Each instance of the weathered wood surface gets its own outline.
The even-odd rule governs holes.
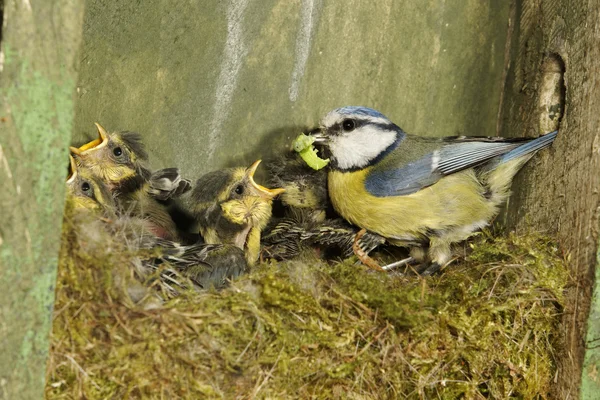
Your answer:
[[[78,51],[81,35],[83,7],[80,1],[72,0],[6,0],[4,4],[4,21],[0,59],[0,398],[13,399],[39,399],[43,397],[44,380],[55,283],[58,250],[64,201],[64,180],[66,175],[67,147],[71,137],[73,113],[73,95],[77,79]]]
[[[301,129],[315,125],[326,112],[343,105],[364,105],[379,109],[408,131],[422,135],[495,134],[504,63],[508,10],[508,1],[471,1],[467,2],[388,0],[374,2],[305,0],[230,0],[218,2],[155,0],[132,2],[117,2],[110,0],[89,0],[86,13],[74,137],[78,142],[95,135],[93,122],[98,121],[109,129],[127,129],[139,131],[146,137],[153,165],[159,167],[178,165],[189,178],[197,178],[201,173],[233,163],[247,163],[288,146]]]
[[[552,148],[540,154],[522,173],[514,186],[516,192],[509,204],[508,225],[524,229],[533,228],[556,234],[562,249],[570,255],[574,284],[568,291],[569,305],[565,310],[563,329],[559,336],[565,343],[565,350],[557,355],[558,370],[555,398],[577,398],[584,358],[586,321],[590,307],[590,297],[593,286],[598,244],[600,171],[600,63],[600,2],[596,0],[583,1],[557,0],[525,0],[517,2],[512,28],[513,48],[499,127],[504,136],[525,136],[541,134],[539,102],[544,61],[551,54],[558,55],[564,61],[566,94],[565,113],[560,126],[560,133]],[[583,374],[581,398],[597,398],[600,388],[599,355],[597,351],[589,351]],[[589,331],[588,338],[597,342],[600,337],[599,304],[590,319],[590,327],[596,326],[596,331]],[[587,347],[595,347],[591,341]]]
[[[408,131],[419,134],[441,135],[460,134],[527,136],[539,134],[539,90],[545,53],[557,53],[565,63],[566,107],[559,137],[551,150],[540,153],[518,180],[508,214],[509,226],[534,226],[557,234],[562,247],[571,254],[575,282],[569,294],[572,301],[565,314],[563,336],[568,348],[558,359],[556,398],[576,397],[583,358],[584,333],[596,259],[600,176],[599,89],[600,29],[598,0],[575,2],[564,0],[517,0],[510,15],[512,47],[506,47],[508,2],[416,2],[387,0],[382,2],[295,0],[203,2],[154,0],[141,2],[87,1],[82,53],[77,55],[83,12],[80,2],[61,0],[56,2],[7,0],[0,75],[0,269],[0,334],[4,351],[0,353],[0,393],[9,398],[41,397],[63,196],[65,145],[70,139],[73,106],[76,111],[74,135],[80,141],[93,136],[93,122],[98,121],[110,129],[134,129],[144,133],[155,166],[179,165],[189,177],[234,162],[247,162],[287,142],[302,128],[315,123],[327,111],[340,105],[359,104],[378,108]],[[598,381],[593,358],[588,357],[582,394],[591,393]],[[70,96],[77,81],[76,105]],[[507,82],[500,96],[505,71]]]

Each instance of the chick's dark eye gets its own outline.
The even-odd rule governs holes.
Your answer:
[[[113,149],[113,154],[116,156],[121,156],[122,154],[123,153],[121,148],[119,147],[117,147]]]
[[[244,187],[242,185],[238,185],[237,187],[236,185],[235,192],[236,194],[240,195],[244,193]]]
[[[355,129],[355,121],[351,119],[344,119],[342,123],[342,127],[344,131],[349,132]]]
[[[81,186],[81,190],[84,192],[87,192],[91,190],[91,186],[90,185],[88,182],[83,182]]]

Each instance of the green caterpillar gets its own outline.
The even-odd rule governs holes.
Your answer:
[[[306,163],[310,167],[315,170],[319,170],[325,167],[331,161],[328,159],[322,159],[317,155],[318,151],[313,145],[314,137],[305,135],[306,134],[302,133],[294,140],[293,145],[293,149],[298,152],[301,157]]]

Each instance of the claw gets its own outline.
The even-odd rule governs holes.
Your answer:
[[[408,258],[403,259],[386,265],[382,267],[383,270],[388,271],[405,265],[414,261],[416,260],[412,257],[408,257]]]
[[[361,229],[356,235],[352,246],[354,253],[359,259],[363,264],[372,269],[385,272],[385,271],[375,260],[368,256],[366,252],[362,250],[359,243],[360,239],[367,233],[366,229]]]

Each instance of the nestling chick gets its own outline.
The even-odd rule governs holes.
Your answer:
[[[108,188],[101,179],[94,177],[87,169],[78,168],[73,158],[70,156],[70,169],[67,181],[67,197],[75,212],[81,211],[90,212],[101,217],[101,226],[87,226],[91,229],[106,229],[112,235],[125,243],[129,251],[152,250],[154,252],[145,255],[141,254],[132,261],[138,279],[145,281],[158,269],[161,264],[168,263],[169,267],[162,270],[159,277],[161,285],[166,288],[171,295],[175,295],[186,283],[178,277],[182,276],[188,279],[198,288],[222,288],[227,280],[238,276],[244,272],[247,267],[243,251],[234,246],[199,244],[186,246],[171,240],[167,240],[155,235],[152,223],[144,218],[128,215],[117,215],[116,205]]]
[[[151,171],[145,166],[148,156],[144,147],[139,133],[129,131],[108,133],[100,124],[95,123],[100,137],[78,148],[70,146],[70,150],[76,161],[77,165],[87,168],[90,172],[104,181],[111,190],[118,189],[123,192],[135,190],[150,179]]]
[[[265,248],[263,254],[267,257],[278,259],[289,259],[298,255],[302,247],[317,247],[326,254],[337,251],[339,255],[346,258],[352,255],[358,230],[335,214],[327,193],[327,170],[314,170],[295,152],[290,152],[267,163],[270,184],[277,187],[281,187],[286,190],[279,198],[284,207],[285,217],[272,222],[264,238]],[[371,233],[367,233],[358,239],[356,245],[366,257],[374,248],[384,243],[386,239]]]
[[[96,124],[99,134],[99,138],[79,148],[71,147],[71,153],[75,158],[77,165],[90,171],[92,175],[100,177],[107,185],[116,199],[118,207],[127,214],[148,218],[154,225],[155,234],[168,239],[174,239],[178,237],[176,226],[164,204],[160,202],[179,196],[192,188],[188,180],[182,179],[177,168],[169,168],[160,170],[153,173],[146,167],[147,154],[141,141],[141,136],[134,132],[116,132],[109,134],[101,125]]]
[[[327,195],[327,170],[322,170],[316,171],[308,166],[296,153],[290,152],[282,156],[277,158],[266,163],[269,179],[269,185],[286,189],[279,198],[284,205],[292,211],[298,210],[303,220],[316,222],[323,221],[326,217],[327,210],[332,207]]]
[[[67,196],[72,202],[75,209],[81,209],[88,210],[100,213],[107,213],[115,215],[116,211],[116,205],[111,193],[107,186],[98,178],[94,176],[90,172],[77,167],[76,163],[73,157],[69,155],[70,164],[69,168],[69,172],[66,183],[67,187]]]
[[[179,250],[176,254],[171,253],[162,255],[161,259],[175,267],[177,273],[182,275],[191,281],[197,288],[206,289],[213,287],[216,289],[220,289],[226,286],[228,281],[241,275],[247,270],[247,264],[244,253],[241,249],[233,245],[221,244],[206,244],[202,243],[188,246],[180,246],[173,250]],[[167,248],[163,243],[162,248]]]
[[[329,253],[331,249],[335,255],[335,249],[342,258],[349,258],[354,252],[355,240],[363,253],[367,255],[373,250],[385,242],[384,237],[368,232],[357,240],[358,229],[340,218],[328,218],[321,221],[314,221],[312,210],[298,209],[293,209],[288,216],[272,222],[265,232],[263,253],[265,257],[280,260],[290,259],[299,255],[303,247],[317,247],[324,253]]]
[[[232,168],[211,172],[205,175],[198,180],[190,197],[190,209],[196,221],[199,231],[206,243],[219,243],[232,244],[244,250],[247,262],[251,266],[255,264],[259,257],[261,232],[265,227],[271,218],[273,198],[284,191],[284,189],[269,189],[256,183],[252,177],[261,161],[258,160],[248,168]]]
[[[314,135],[316,143],[326,146],[331,159],[328,175],[328,191],[335,210],[343,217],[355,225],[385,237],[388,241],[401,246],[415,246],[427,249],[427,256],[433,263],[425,273],[433,273],[448,262],[452,256],[451,245],[466,239],[475,231],[487,225],[498,212],[499,207],[509,195],[513,177],[519,170],[537,151],[551,145],[558,132],[553,132],[535,139],[520,139],[467,137],[429,138],[409,135],[378,111],[362,107],[343,107],[330,112],[321,120],[320,131]],[[418,250],[411,254],[417,256]]]

